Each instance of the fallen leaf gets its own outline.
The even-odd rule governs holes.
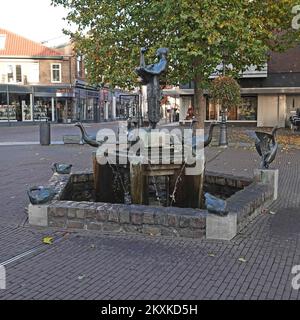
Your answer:
[[[51,245],[53,242],[53,238],[51,237],[44,237],[43,239],[43,243],[46,244],[47,244]]]

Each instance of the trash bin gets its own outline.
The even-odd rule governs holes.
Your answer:
[[[40,144],[46,146],[51,144],[51,131],[50,124],[47,119],[45,122],[41,122],[40,125]]]

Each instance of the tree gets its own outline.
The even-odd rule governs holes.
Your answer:
[[[170,84],[175,84],[193,82],[195,87],[194,104],[194,112],[198,128],[204,128],[206,102],[202,91],[208,87],[210,75],[215,71],[217,66],[223,63],[232,67],[227,71],[228,75],[236,75],[250,65],[263,66],[266,62],[269,51],[282,51],[296,44],[299,39],[300,31],[292,30],[292,7],[297,4],[299,0],[213,0],[118,0],[52,0],[53,5],[62,5],[70,11],[66,19],[77,28],[75,32],[66,32],[72,36],[79,51],[84,55],[91,82],[95,83],[104,82],[113,86],[128,87],[137,83],[137,77],[133,70],[139,63],[139,47],[149,47],[148,55],[152,57],[159,47],[166,47],[170,49],[169,59],[170,63],[166,81]]]
[[[300,40],[299,31],[293,30],[291,26],[293,16],[292,7],[297,4],[298,0],[230,0],[177,0],[151,0],[52,0],[53,5],[62,5],[70,10],[66,19],[78,29],[74,32],[66,31],[74,39],[77,49],[86,57],[86,66],[89,72],[91,82],[96,83],[105,82],[113,86],[126,87],[134,85],[137,80],[133,69],[138,65],[139,53],[139,48],[145,46],[150,48],[148,55],[153,56],[157,48],[162,46],[170,48],[170,67],[168,73],[167,80],[169,84],[187,83],[193,80],[195,87],[195,114],[198,119],[199,126],[203,127],[205,112],[205,102],[203,98],[203,89],[207,87],[209,77],[222,62],[228,65],[232,64],[231,74],[236,75],[250,65],[262,66],[266,62],[268,51],[282,51],[295,44]]]

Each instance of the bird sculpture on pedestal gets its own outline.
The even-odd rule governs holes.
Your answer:
[[[209,213],[212,213],[217,214],[221,216],[225,216],[228,215],[227,204],[228,203],[224,200],[218,198],[208,193],[205,193],[205,200],[206,198],[205,204],[207,209]]]
[[[54,163],[52,167],[52,169],[54,173],[63,174],[69,174],[71,173],[72,165]]]
[[[279,128],[277,126],[272,129],[271,134],[263,132],[255,132],[256,136],[255,146],[258,153],[261,157],[261,168],[264,169],[269,169],[270,165],[275,159],[278,149],[278,144],[276,140],[276,133]]]
[[[52,200],[55,194],[53,188],[51,188],[40,186],[39,187],[35,186],[33,187],[31,187],[27,192],[29,199],[31,204],[36,205],[44,204]]]

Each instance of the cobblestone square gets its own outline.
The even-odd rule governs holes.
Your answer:
[[[57,229],[41,229],[28,226],[26,218],[27,196],[25,191],[29,186],[45,184],[52,175],[50,167],[53,162],[73,163],[74,171],[91,169],[91,147],[77,145],[71,146],[57,145],[46,147],[36,145],[12,146],[0,146],[1,172],[0,197],[0,263],[5,263],[7,274],[7,289],[0,291],[0,299],[119,299],[180,299],[184,300],[195,299],[299,299],[300,293],[292,288],[292,267],[300,264],[300,177],[299,173],[300,151],[293,148],[281,149],[272,167],[280,169],[279,199],[231,241],[195,240],[162,238],[134,235],[119,235],[107,233],[87,232],[67,232]],[[208,170],[251,177],[260,162],[258,157],[251,147],[233,146],[227,149],[209,147],[206,153]],[[44,245],[41,240],[46,236],[51,236],[55,239],[53,245]],[[27,252],[28,254],[17,260],[11,259]],[[5,141],[5,128],[2,137]]]

